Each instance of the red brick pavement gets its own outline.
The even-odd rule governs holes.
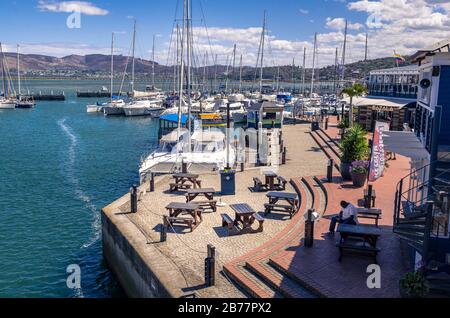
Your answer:
[[[399,239],[392,233],[394,199],[397,182],[409,172],[408,158],[397,156],[397,161],[389,161],[390,167],[382,178],[373,184],[377,194],[376,207],[382,209],[383,217],[379,224],[382,229],[382,236],[379,241],[379,246],[382,251],[379,255],[378,260],[381,270],[381,289],[368,289],[366,283],[368,276],[366,272],[367,266],[371,264],[371,259],[345,255],[342,262],[338,262],[339,252],[335,245],[339,233],[334,238],[323,234],[328,233],[329,219],[340,210],[339,204],[341,200],[347,200],[356,205],[361,205],[363,196],[363,188],[355,189],[349,182],[343,182],[340,178],[336,177],[333,183],[326,183],[329,199],[329,205],[324,217],[316,224],[314,248],[308,249],[302,246],[292,247],[271,258],[271,263],[291,277],[301,282],[322,296],[329,297],[350,298],[369,297],[398,297],[398,280],[405,271],[403,265]],[[363,219],[360,223],[366,223]]]

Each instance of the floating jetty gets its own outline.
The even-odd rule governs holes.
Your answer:
[[[44,94],[40,92],[37,94],[31,94],[27,96],[25,96],[23,97],[34,99],[32,100],[39,101],[65,101],[66,99],[65,93],[55,94],[52,92],[49,94]]]

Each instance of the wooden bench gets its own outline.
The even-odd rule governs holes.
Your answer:
[[[222,227],[226,227],[227,229],[227,235],[230,236],[230,234],[234,233],[235,228],[234,223],[234,222],[231,217],[227,214],[221,214],[222,220]]]
[[[213,212],[217,212],[217,200],[207,200],[203,201],[194,201],[193,203],[197,204],[204,210],[208,208],[212,210]]]
[[[257,177],[255,177],[253,178],[254,186],[254,190],[257,192],[261,192],[263,190],[264,186],[264,185],[261,180]]]
[[[295,209],[291,205],[273,204],[264,204],[265,209],[265,213],[268,214],[268,213],[276,211],[277,212],[287,212],[291,214],[293,214]]]
[[[259,225],[259,229],[258,227],[257,232],[263,232],[264,228],[264,223],[265,219],[260,214],[256,213],[255,214],[254,216],[256,221],[258,221]]]
[[[381,209],[357,209],[357,212],[358,218],[366,219],[375,220],[375,224],[378,228],[379,224],[379,220],[381,219],[382,212]]]
[[[278,185],[277,186],[280,191],[282,191],[286,190],[287,180],[284,178],[280,176],[277,177],[278,183]]]
[[[338,243],[335,245],[339,248],[340,254],[338,261],[341,262],[343,257],[344,251],[350,252],[354,252],[367,254],[373,257],[374,259],[374,263],[378,265],[377,258],[378,254],[381,250],[378,248],[369,246],[369,245],[364,244],[364,242],[360,240],[354,239],[348,239],[343,242]]]
[[[191,229],[191,233],[194,229],[194,221],[192,218],[174,217],[169,217],[168,220],[169,221],[171,225],[184,225],[190,228]]]
[[[297,212],[298,208],[298,199],[297,194],[293,193],[279,192],[270,192],[266,195],[269,199],[269,203],[264,205],[265,209],[265,214],[268,214],[272,212],[285,212],[289,213],[291,219]],[[286,204],[280,204],[281,202]]]
[[[171,183],[170,186],[170,192],[172,192],[177,191],[181,189],[183,190],[187,190],[192,188],[192,185],[188,184],[183,184]]]

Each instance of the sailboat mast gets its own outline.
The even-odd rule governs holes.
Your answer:
[[[133,38],[132,47],[132,74],[131,89],[134,94],[135,86],[135,53],[136,35],[136,20],[134,20]]]
[[[334,92],[337,96],[338,94],[337,89],[338,71],[338,48],[336,48],[335,57],[334,76],[333,74],[334,84]]]
[[[231,79],[232,79],[233,83],[232,81],[232,94],[235,88],[234,83],[235,75],[235,71],[236,55],[236,44],[234,44],[233,54],[233,58],[232,75],[233,75]]]
[[[2,71],[2,76],[3,94],[4,98],[6,98],[6,82],[5,73],[4,58],[2,46],[1,42],[0,44],[0,55]]]
[[[18,83],[18,87],[19,99],[21,95],[21,83],[20,66],[20,45],[17,45],[17,69]]]
[[[295,58],[293,58],[292,63],[292,72],[291,77],[293,86],[293,90],[292,93],[295,94],[295,88],[296,84],[295,81]]]
[[[218,66],[217,64],[218,60],[218,56],[216,53],[215,58],[215,60],[214,65],[215,63],[214,74],[214,91],[217,91],[217,74]]]
[[[112,33],[111,50],[111,68],[110,83],[111,103],[113,100],[113,93],[114,75],[114,32]]]
[[[242,89],[242,73],[243,61],[243,57],[241,53],[240,60],[240,64],[239,81],[239,93],[241,93]]]
[[[303,64],[302,81],[302,94],[304,97],[305,93],[305,89],[306,71],[306,47],[304,47],[303,60]]]
[[[341,84],[343,88],[345,77],[345,65],[346,55],[347,37],[348,26],[348,22],[346,19],[345,26],[344,39],[343,50],[342,61],[342,65]]]
[[[280,78],[280,66],[278,66],[277,69],[277,74],[276,87],[276,91],[277,93],[279,92],[280,80],[279,82]]]
[[[192,53],[191,32],[191,0],[187,0],[187,38],[186,36],[187,44],[187,79],[188,83],[187,87],[188,93],[187,91],[188,97],[188,115],[189,131],[188,142],[189,152],[192,152],[191,141],[191,134],[192,130],[191,119],[192,104],[191,95],[192,91],[191,66]]]
[[[180,43],[180,74],[179,81],[180,79],[179,90],[179,98],[178,121],[178,138],[180,138],[181,134],[181,125],[182,109],[182,105],[184,86],[184,41],[186,37],[186,20],[187,0],[184,0],[183,17],[182,29]]]
[[[152,87],[155,88],[155,35],[153,35],[152,53]]]
[[[366,36],[365,47],[365,61],[367,61],[368,57],[368,32],[366,32]]]
[[[317,42],[317,33],[315,33],[314,40],[313,57],[312,72],[311,81],[310,98],[312,98],[314,89],[314,85],[315,69],[316,58]]]
[[[261,38],[261,52],[260,71],[260,92],[262,95],[263,81],[263,74],[264,56],[265,37],[266,27],[266,12],[264,9],[263,22],[263,26]]]

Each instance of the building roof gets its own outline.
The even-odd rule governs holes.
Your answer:
[[[383,74],[392,74],[407,73],[411,73],[411,72],[419,74],[419,69],[417,65],[410,65],[406,66],[398,67],[384,69],[374,70],[370,72],[370,75]]]
[[[450,52],[450,39],[446,39],[446,40],[441,41],[434,44],[418,51],[409,58],[413,63],[418,63],[425,58],[428,54],[432,53],[443,52]]]
[[[429,155],[428,153],[422,144],[418,139],[416,135],[412,132],[388,131],[383,131],[383,141],[385,148],[386,152],[393,152],[416,160],[427,159]]]
[[[376,106],[383,107],[396,108],[400,109],[416,101],[415,99],[392,98],[388,98],[386,97],[382,98],[376,97],[378,98],[372,97],[353,97],[353,106],[359,107],[362,106]],[[341,100],[348,104],[350,103],[350,99],[351,98],[347,97]]]
[[[165,120],[166,121],[178,123],[178,114],[168,114],[160,117],[161,120]],[[182,125],[186,124],[188,119],[188,115],[182,115],[181,119],[181,123]]]

